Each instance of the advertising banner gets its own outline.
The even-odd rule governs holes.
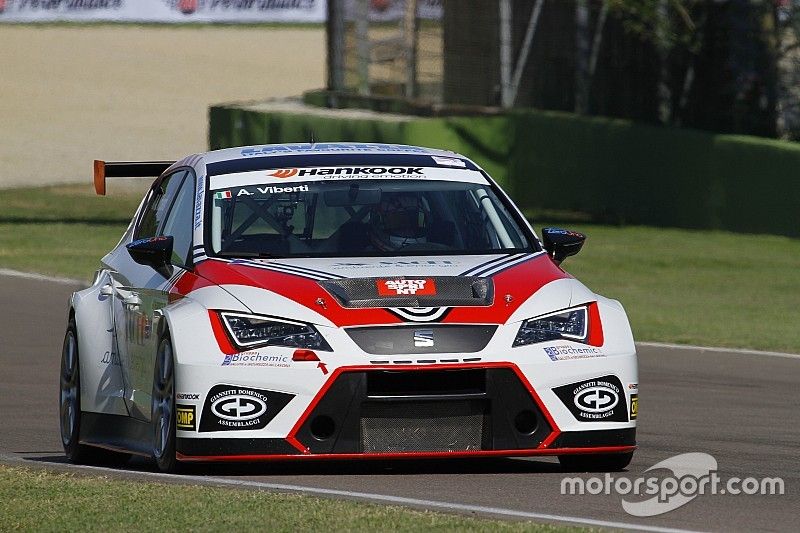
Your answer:
[[[207,23],[250,23],[283,22],[321,23],[326,20],[327,0],[0,0],[0,22],[96,22]]]

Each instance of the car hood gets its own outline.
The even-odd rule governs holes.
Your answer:
[[[324,325],[345,326],[410,322],[503,323],[525,302],[542,287],[554,281],[570,277],[543,252],[468,256],[385,257],[373,258],[326,258],[235,260],[209,259],[198,264],[196,272],[210,282],[223,287],[254,312],[304,320]],[[570,302],[567,294],[565,305]]]

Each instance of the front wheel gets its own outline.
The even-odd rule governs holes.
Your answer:
[[[160,470],[164,472],[175,472],[178,467],[175,450],[176,438],[175,379],[173,350],[170,337],[167,333],[161,340],[158,347],[155,366],[152,399],[152,423],[154,431],[153,446],[153,455]]]
[[[565,470],[573,472],[616,472],[624,470],[630,463],[633,456],[633,452],[626,453],[604,454],[566,455],[557,456],[561,465]]]

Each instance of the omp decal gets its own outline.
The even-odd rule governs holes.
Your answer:
[[[199,431],[204,432],[241,430],[253,430],[262,429],[287,405],[294,395],[280,392],[230,385],[217,385],[212,388],[207,395],[202,414]]]
[[[632,394],[630,400],[631,404],[630,405],[630,420],[636,420],[638,416],[638,394]]]
[[[577,420],[588,422],[628,422],[628,409],[620,380],[614,375],[605,376],[561,386],[552,390],[564,404]]]
[[[436,287],[435,282],[432,278],[418,279],[413,279],[400,278],[396,279],[382,279],[376,280],[376,284],[379,296],[417,295],[436,295]]]
[[[188,405],[176,404],[176,429],[186,431],[196,431],[196,409],[194,405]]]

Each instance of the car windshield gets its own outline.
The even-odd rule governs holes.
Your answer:
[[[249,184],[211,190],[210,236],[214,255],[233,257],[321,257],[505,253],[532,250],[532,243],[488,184],[445,180],[338,179],[334,181],[280,182]]]

